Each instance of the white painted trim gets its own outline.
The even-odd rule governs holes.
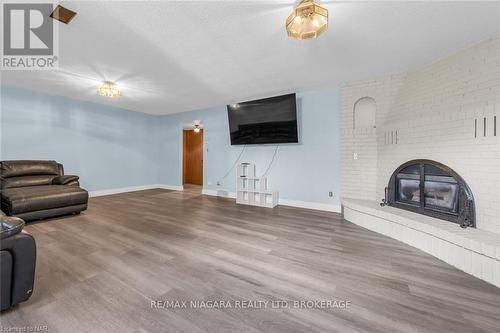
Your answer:
[[[109,195],[137,191],[153,189],[159,188],[164,189],[180,191],[183,191],[183,186],[174,185],[160,184],[151,184],[149,185],[145,185],[129,187],[118,188],[101,190],[92,191],[88,192],[90,197],[96,197]]]
[[[159,188],[164,189],[178,191],[183,191],[184,189],[182,185],[154,184],[146,185],[111,189],[91,191],[89,193],[89,197],[96,197],[109,195],[130,192]],[[322,203],[299,201],[279,198],[279,204],[281,205],[309,209],[341,213],[341,205],[333,205]],[[217,190],[202,188],[202,194],[205,195],[216,196],[236,199],[236,193],[223,189]]]
[[[179,191],[183,191],[184,189],[183,185],[174,185],[162,184],[158,184],[156,188],[158,188],[170,190]]]
[[[340,205],[336,205],[323,203],[311,202],[292,200],[279,198],[279,205],[289,206],[301,208],[332,212],[339,213],[341,212],[341,207]]]
[[[223,197],[236,199],[236,194],[235,192],[231,192],[225,189],[215,190],[203,188],[202,190],[202,194],[205,195],[214,196],[218,196]]]
[[[296,207],[301,208],[317,210],[333,212],[340,213],[341,211],[341,205],[333,205],[329,204],[312,202],[300,201],[279,198],[279,205]],[[223,189],[217,190],[202,188],[202,194],[207,195],[213,196],[217,196],[231,198],[236,198],[236,193],[232,192]],[[219,195],[218,192],[221,191],[228,193],[225,195]]]

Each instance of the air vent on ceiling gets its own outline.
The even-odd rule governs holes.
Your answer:
[[[54,18],[54,19],[64,23],[67,24],[72,20],[77,13],[59,5],[58,5],[50,15],[50,17]]]

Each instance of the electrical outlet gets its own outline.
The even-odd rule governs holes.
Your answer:
[[[333,193],[331,190],[329,193],[329,197],[333,197]]]
[[[353,159],[356,160],[358,159],[358,153],[354,152],[356,153],[353,153]]]
[[[210,181],[209,180],[207,184],[210,186],[212,185],[212,182]]]

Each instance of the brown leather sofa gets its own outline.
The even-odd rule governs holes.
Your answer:
[[[87,208],[88,192],[79,186],[79,176],[64,175],[64,167],[55,161],[13,160],[0,162],[0,189],[1,209],[6,215],[18,217],[26,221],[30,221],[69,214],[79,213]]]
[[[32,294],[34,285],[36,257],[36,244],[34,238],[27,233],[21,231],[26,223],[17,217],[7,216],[0,210],[0,312],[13,306],[30,298]]]

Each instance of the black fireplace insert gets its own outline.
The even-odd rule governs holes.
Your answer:
[[[450,168],[438,162],[430,160],[412,160],[400,166],[392,175],[387,188],[383,204],[389,205],[456,223],[463,227],[475,227],[475,209],[473,196],[470,189],[462,178]]]

